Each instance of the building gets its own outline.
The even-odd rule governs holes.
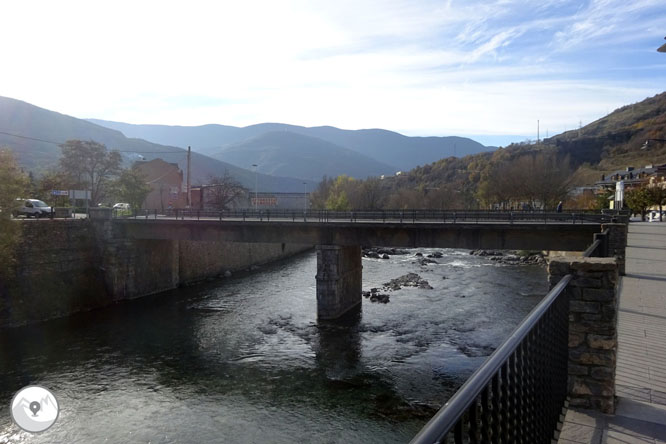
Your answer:
[[[147,183],[153,188],[146,198],[143,207],[146,209],[163,211],[169,208],[185,208],[186,204],[186,191],[184,188],[182,171],[177,163],[169,163],[159,158],[148,161],[138,161],[133,166],[145,175]]]
[[[664,187],[666,183],[666,164],[659,165],[647,165],[642,168],[627,167],[623,170],[618,170],[601,176],[601,180],[595,183],[600,192],[607,190],[616,192],[616,196],[611,196],[609,205],[610,209],[614,209],[618,205],[618,201],[622,201],[623,197],[618,198],[616,190],[618,189],[618,183],[623,183],[622,190],[628,190],[645,185],[659,186]]]

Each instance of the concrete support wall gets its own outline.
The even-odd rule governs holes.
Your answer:
[[[552,287],[565,275],[572,274],[574,278],[566,290],[570,301],[569,322],[569,402],[571,406],[599,410],[605,413],[613,413],[615,408],[615,380],[617,349],[618,273],[618,264],[616,258],[595,258],[555,257],[549,263],[549,280]]]
[[[99,211],[97,220],[48,220],[17,222],[22,223],[23,238],[18,251],[15,277],[0,281],[0,327],[11,327],[59,317],[108,305],[118,301],[136,298],[176,288],[180,285],[220,276],[227,270],[234,271],[286,257],[313,247],[304,245],[182,241],[174,240],[132,240],[119,235],[112,222]]]
[[[625,253],[627,244],[628,228],[628,224],[621,224],[618,223],[614,224],[606,224],[602,225],[602,231],[608,228],[609,232],[607,237],[608,241],[608,252],[609,256],[613,256],[617,259],[619,275],[623,276],[625,273]]]
[[[104,280],[104,270],[101,264],[99,252],[95,247],[95,233],[88,224],[80,220],[41,220],[22,222],[22,240],[16,254],[17,261],[14,276],[0,280],[0,327],[22,325],[39,320],[65,316],[73,312],[88,310],[108,303],[108,295]]]
[[[361,303],[362,281],[361,246],[354,246],[319,245],[316,247],[317,259],[316,290],[318,319],[336,319],[357,305]]]

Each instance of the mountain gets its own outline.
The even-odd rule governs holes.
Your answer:
[[[569,155],[575,163],[582,166],[583,170],[593,170],[596,177],[597,172],[607,172],[631,166],[637,167],[649,164],[666,162],[666,143],[654,141],[647,148],[643,145],[647,139],[661,139],[666,141],[666,92],[633,104],[624,106],[601,118],[577,130],[568,131],[545,140],[544,144],[556,147],[559,153]]]
[[[233,144],[210,156],[235,165],[247,165],[258,164],[258,171],[272,175],[286,176],[314,180],[320,180],[323,176],[334,177],[344,174],[356,178],[365,178],[369,176],[392,175],[395,171],[395,167],[385,164],[346,148],[341,147],[317,138],[286,131],[279,132],[267,132],[239,143]]]
[[[349,149],[388,165],[392,165],[395,170],[405,170],[433,162],[444,157],[453,156],[459,157],[480,152],[493,151],[495,147],[487,147],[468,138],[460,137],[410,137],[382,129],[344,130],[329,126],[307,127],[276,123],[265,123],[244,127],[223,126],[215,124],[191,127],[155,125],[138,125],[91,119],[94,123],[123,132],[127,137],[138,137],[158,143],[175,145],[183,147],[192,146],[193,150],[206,154],[217,153],[222,148],[268,133],[274,133],[286,131],[320,139],[338,146]]]
[[[383,183],[384,187],[393,191],[401,189],[435,189],[453,184],[466,194],[473,195],[495,167],[503,163],[512,163],[521,156],[542,154],[553,155],[562,160],[568,158],[573,171],[572,186],[594,185],[602,175],[632,166],[636,168],[652,164],[666,164],[666,92],[633,104],[624,106],[601,118],[579,129],[568,131],[546,139],[537,144],[519,143],[492,152],[480,153],[459,158],[444,158],[430,164],[407,171],[399,177],[387,178]],[[647,139],[661,139],[652,141],[645,147]]]
[[[69,139],[93,140],[105,144],[107,148],[124,151],[123,156],[127,163],[137,160],[140,153],[147,161],[157,157],[177,164],[186,172],[186,150],[178,147],[161,145],[136,138],[128,138],[119,131],[100,126],[90,122],[34,106],[25,102],[0,96],[0,147],[9,147],[17,156],[19,163],[23,168],[36,174],[51,167],[56,166],[61,154],[60,144]],[[255,189],[255,172],[193,152],[191,158],[192,184],[204,183],[209,175],[223,175],[226,170],[247,188]],[[303,190],[302,179],[272,176],[259,174],[257,178],[260,190],[280,192],[299,192]]]

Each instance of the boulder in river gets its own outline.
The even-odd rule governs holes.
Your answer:
[[[414,273],[409,273],[407,274],[392,280],[384,284],[384,289],[393,291],[394,290],[398,290],[404,287],[416,287],[426,289],[432,289],[433,287],[429,284],[427,280],[421,278],[418,274]]]

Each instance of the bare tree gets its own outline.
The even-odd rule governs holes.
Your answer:
[[[68,140],[61,147],[63,156],[60,160],[61,169],[86,189],[91,189],[90,203],[95,205],[103,199],[107,191],[111,179],[120,173],[122,160],[120,154],[116,151],[108,151],[105,145],[94,141]]]
[[[228,210],[234,201],[245,195],[247,191],[238,181],[225,170],[224,176],[209,176],[207,185],[203,186],[205,203],[216,210]]]

